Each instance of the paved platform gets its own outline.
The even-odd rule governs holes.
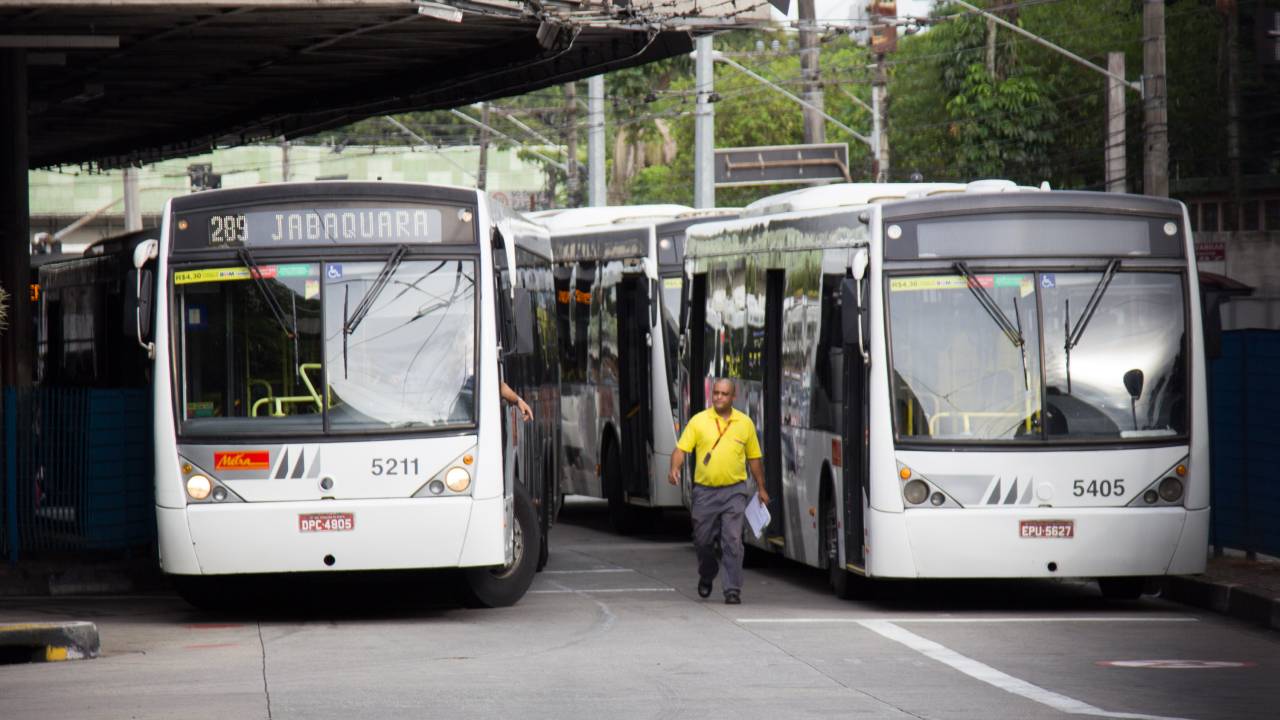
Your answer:
[[[1280,561],[1272,559],[1252,559],[1229,555],[1210,559],[1203,575],[1166,578],[1162,596],[1171,600],[1227,615],[1275,630],[1280,630]]]

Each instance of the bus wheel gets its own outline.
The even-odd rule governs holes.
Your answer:
[[[540,547],[536,569],[539,572],[543,570],[549,559],[549,533],[555,513],[554,504],[556,497],[555,490],[551,485],[552,479],[550,473],[544,473],[544,486],[543,499],[540,508]]]
[[[626,503],[620,460],[616,444],[610,442],[607,447],[604,468],[604,490],[608,505],[608,514],[611,527],[616,533],[626,535],[636,532],[638,528],[637,511]]]
[[[1106,599],[1125,600],[1131,600],[1139,598],[1144,593],[1146,585],[1146,577],[1108,577],[1098,578],[1098,584],[1102,594]]]
[[[532,583],[541,549],[541,534],[536,510],[522,484],[516,483],[514,499],[514,514],[515,518],[513,559],[510,566],[469,568],[464,571],[465,581],[464,590],[468,604],[477,607],[503,607],[513,605],[524,595]]]
[[[213,577],[185,575],[171,575],[170,579],[175,590],[187,603],[201,610],[213,612],[244,610],[252,604],[253,595],[245,582],[238,582],[242,578]]]
[[[822,545],[828,568],[829,583],[836,597],[846,600],[855,598],[858,580],[840,563],[838,550],[839,546],[837,509],[828,492],[828,498],[823,502]]]

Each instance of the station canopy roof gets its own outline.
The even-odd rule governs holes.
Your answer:
[[[28,131],[30,166],[91,163],[108,168],[206,151],[213,146],[306,135],[372,116],[404,111],[446,108],[522,93],[691,51],[694,34],[758,23],[767,18],[768,5],[747,0],[634,0],[622,3],[479,0],[254,0],[232,3],[215,0],[0,0],[0,48],[24,48],[28,67]]]

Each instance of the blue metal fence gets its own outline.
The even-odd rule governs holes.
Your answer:
[[[155,539],[149,390],[140,389],[35,388],[3,390],[3,461],[0,465],[0,487],[3,491],[4,511],[0,524],[0,546],[10,563],[27,554],[45,551],[116,551],[149,546]]]
[[[1222,355],[1210,363],[1210,406],[1212,469],[1212,514],[1211,543],[1215,546],[1280,556],[1280,332],[1264,330],[1242,330],[1223,333]]]

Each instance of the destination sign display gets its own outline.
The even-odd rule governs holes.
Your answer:
[[[471,209],[461,207],[410,205],[401,206],[299,207],[259,207],[198,212],[181,215],[175,219],[174,244],[176,250],[255,248],[309,245],[475,243],[474,214]]]

